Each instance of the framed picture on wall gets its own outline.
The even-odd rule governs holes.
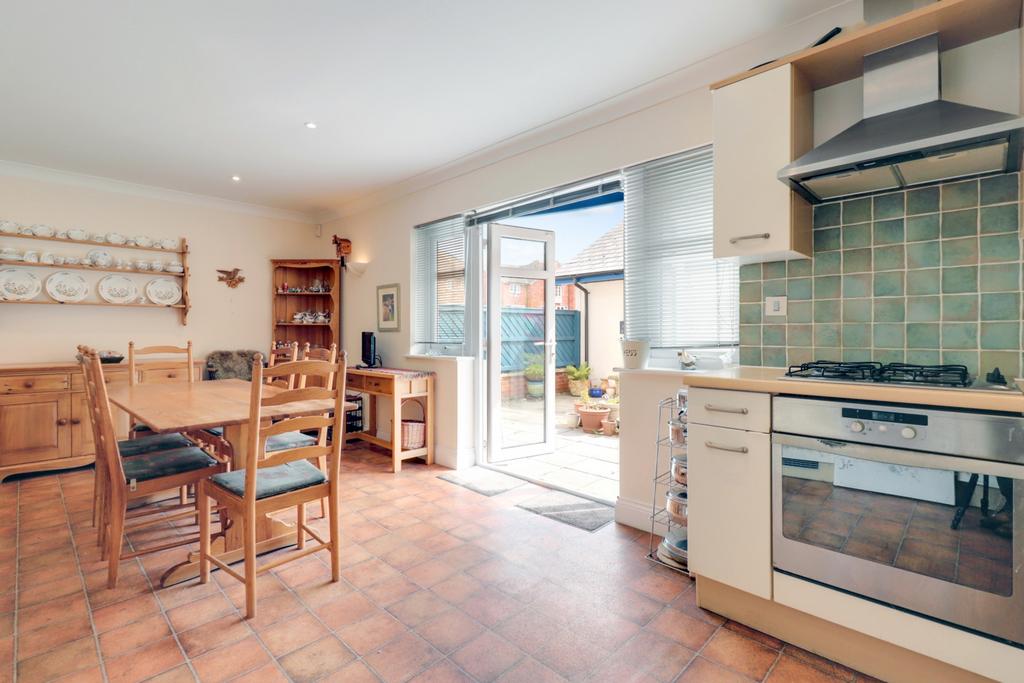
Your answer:
[[[377,327],[379,332],[394,332],[400,330],[400,288],[398,283],[377,286]]]

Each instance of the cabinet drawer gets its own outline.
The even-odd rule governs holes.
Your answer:
[[[364,389],[364,377],[361,375],[348,375],[346,378],[346,384],[348,389],[355,390]]]
[[[127,384],[129,380],[129,376],[126,368],[121,367],[113,369],[104,368],[104,381],[107,386],[122,384]],[[71,376],[71,387],[72,391],[84,391],[84,376],[80,373],[76,373]]]
[[[689,423],[694,423],[766,433],[770,431],[770,394],[760,393],[698,388],[693,388],[688,391],[687,402],[687,415]]]
[[[0,377],[0,394],[10,394],[65,391],[69,388],[69,374],[45,374],[43,375],[24,375]]]
[[[690,423],[687,437],[688,491],[688,533],[691,569],[697,574],[770,600],[772,588],[770,479],[771,445],[769,434]]]
[[[139,372],[139,382],[144,384],[151,383],[188,382],[188,370],[181,368],[173,368],[153,369],[143,370]]]
[[[393,393],[393,380],[389,378],[364,377],[364,388],[369,391],[387,394]]]

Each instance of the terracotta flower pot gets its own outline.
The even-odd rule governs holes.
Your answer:
[[[590,386],[589,380],[574,380],[570,379],[568,382],[569,393],[573,396],[585,396]]]
[[[616,420],[606,419],[601,422],[602,430],[603,434],[607,436],[614,436],[616,432]]]
[[[607,418],[610,412],[607,408],[593,407],[583,407],[578,410],[581,418],[582,429],[593,432],[600,431],[601,427],[601,422]]]

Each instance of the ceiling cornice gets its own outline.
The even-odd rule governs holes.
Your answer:
[[[315,215],[302,212],[237,201],[216,197],[145,185],[99,176],[90,175],[4,160],[0,160],[0,175],[19,177],[45,182],[55,183],[146,198],[217,209],[269,218],[293,221],[309,225],[320,222]]]

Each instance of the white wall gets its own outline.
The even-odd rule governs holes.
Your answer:
[[[584,285],[590,292],[588,301],[589,309],[586,314],[590,318],[587,327],[589,334],[589,361],[592,369],[591,380],[599,380],[613,373],[613,368],[622,366],[622,358],[619,329],[624,313],[623,280],[588,283]]]
[[[192,310],[186,326],[182,327],[177,309],[119,309],[111,307],[0,304],[0,347],[8,350],[2,362],[69,361],[80,342],[102,349],[126,350],[129,339],[143,345],[181,343],[191,338],[199,356],[218,349],[253,348],[267,352],[271,338],[271,258],[333,256],[329,232],[324,240],[315,237],[313,224],[295,219],[260,215],[253,210],[232,210],[227,202],[175,201],[171,192],[162,200],[157,193],[129,193],[117,190],[119,184],[80,183],[73,176],[54,173],[48,180],[39,173],[27,178],[0,164],[0,217],[28,224],[44,223],[57,227],[80,226],[92,232],[116,231],[128,235],[145,234],[155,237],[187,238],[190,248]],[[51,251],[59,254],[83,256],[90,246],[16,239],[0,234],[0,246]],[[247,280],[234,290],[217,281],[217,269],[229,269],[239,267]],[[101,273],[81,273],[91,285],[102,277]],[[122,250],[118,255],[147,254],[150,259],[162,255]],[[42,279],[56,271],[39,269],[34,272]],[[133,276],[140,286],[155,276]]]

